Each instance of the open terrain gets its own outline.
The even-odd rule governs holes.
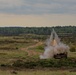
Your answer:
[[[64,70],[55,71],[43,70],[38,70],[32,71],[28,70],[24,71],[26,70],[22,71],[16,71],[15,73],[11,71],[7,70],[8,71],[2,71],[1,69],[0,74],[1,75],[76,75],[76,72],[70,72],[66,70],[62,71]]]
[[[19,35],[21,36],[0,36],[0,75],[9,75],[16,74],[12,72],[15,71],[17,75],[76,75],[76,67],[75,63],[71,63],[74,62],[76,62],[76,51],[74,51],[75,48],[76,50],[76,46],[75,42],[71,43],[73,42],[70,43],[63,40],[63,42],[67,43],[70,47],[72,51],[73,50],[73,52],[69,52],[69,55],[67,61],[66,59],[64,60],[54,60],[56,59],[49,61],[50,60],[41,60],[39,59],[39,55],[43,53],[44,52],[45,40],[40,39],[36,39],[30,38],[31,39],[24,37],[26,36]],[[66,63],[61,64],[62,65],[57,66],[58,64],[58,62],[62,62],[62,61]],[[50,61],[50,63],[52,63],[53,61],[54,65],[55,66],[50,65],[50,67],[48,67]],[[33,35],[36,37],[38,37],[38,34],[37,36]],[[65,64],[67,63],[70,63],[66,65]],[[43,65],[40,64],[43,63]],[[39,66],[41,65],[42,67]],[[69,40],[68,38],[67,40]],[[73,38],[72,40],[74,40]],[[46,65],[47,63],[48,65]],[[66,61],[68,62],[65,62]],[[31,63],[33,64],[30,64]]]

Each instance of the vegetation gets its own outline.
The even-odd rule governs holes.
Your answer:
[[[50,68],[55,69],[56,69],[56,70],[60,68],[61,69],[65,69],[69,70],[70,69],[74,69],[75,71],[76,67],[76,38],[75,40],[76,36],[75,34],[76,32],[76,27],[73,27],[70,26],[66,27],[37,27],[39,28],[33,27],[32,28],[30,27],[2,27],[0,29],[0,70],[9,69],[7,70],[12,69],[20,70],[22,69],[26,70],[31,69],[36,70],[34,71],[32,71],[32,75],[38,75],[42,73],[42,75],[51,75],[53,74],[58,75],[56,74],[60,75],[58,74],[66,75],[70,75],[74,74],[72,75],[76,74],[69,71],[64,74],[62,74],[60,71],[59,73],[55,71],[55,73],[54,73],[50,71],[48,71],[48,74],[46,73],[44,74],[44,72],[47,72],[45,71],[52,69]],[[38,56],[44,52],[45,42],[45,41],[49,36],[50,38],[49,34],[51,33],[51,29],[54,28],[57,32],[60,37],[62,42],[64,42],[64,43],[69,45],[70,49],[69,55],[67,59],[53,59],[41,60]],[[28,70],[27,72],[20,71],[22,72],[17,71],[18,75],[20,72],[20,74],[25,75],[25,74],[30,75],[30,74],[31,73],[27,74]],[[3,73],[3,71],[0,71],[1,75],[3,74],[4,75],[7,73],[6,75],[8,75],[9,72],[4,71],[6,72],[4,74]],[[47,70],[43,71],[42,70],[46,69]],[[68,33],[68,36],[65,35]],[[37,70],[39,69],[39,71],[36,71]],[[24,74],[21,73],[26,73]],[[11,75],[11,71],[10,74]]]
[[[76,35],[75,36],[76,32],[76,26],[66,26],[60,27],[62,26],[58,26],[56,27],[0,27],[0,35],[14,35],[27,34],[31,34],[44,35],[50,35],[52,29],[54,28],[55,29],[57,33],[62,33],[60,34],[66,33],[70,33],[74,34],[75,37]]]
[[[76,72],[73,72],[65,70],[59,70],[57,71],[55,70],[56,71],[52,70],[53,71],[47,70],[33,70],[35,71],[30,70],[18,71],[13,71],[15,72],[11,71],[7,70],[8,71],[0,71],[1,75],[76,75]]]
[[[15,61],[12,66],[17,67],[29,68],[29,69],[33,68],[31,69],[38,68],[53,68],[51,67],[55,68],[59,68],[63,67],[68,68],[66,67],[71,68],[75,68],[76,66],[76,59],[56,59],[58,60],[54,59],[50,59],[52,60],[39,60],[35,61],[37,60],[31,61],[33,60],[29,61],[26,61],[26,62],[19,60]]]
[[[76,45],[72,44],[76,42],[71,43],[70,46],[71,46],[70,50],[71,52],[69,54],[69,58],[67,59],[57,59],[41,60],[40,61],[39,56],[42,52],[43,53],[45,45],[44,44],[45,40],[35,39],[29,38],[31,39],[26,39],[25,35],[23,36],[7,36],[9,37],[5,36],[1,36],[0,39],[1,43],[0,41],[0,66],[3,67],[10,67],[8,66],[12,67],[16,67],[21,68],[21,67],[26,68],[30,68],[28,69],[34,68],[32,69],[37,68],[41,68],[39,67],[44,68],[51,68],[51,67],[55,68],[64,67],[69,68],[67,67],[72,68],[70,67],[74,68],[72,67],[76,68],[76,53],[72,47],[76,47],[74,46]],[[39,37],[37,36],[39,35],[35,36],[37,35],[34,35],[35,37]],[[33,37],[33,34],[32,36]],[[42,36],[43,38],[43,35]]]
[[[71,47],[70,50],[72,52],[76,52],[76,48],[75,47]]]

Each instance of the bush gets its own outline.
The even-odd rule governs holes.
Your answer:
[[[6,64],[1,64],[1,67],[6,67]]]
[[[43,50],[44,50],[44,48],[41,44],[40,46],[37,46],[36,49]]]
[[[75,47],[71,47],[70,50],[72,52],[76,52],[76,51]]]
[[[18,60],[14,62],[12,66],[17,67],[29,68],[30,69],[42,67],[40,68],[47,68],[51,67],[49,68],[53,67],[58,68],[63,67],[67,67],[65,68],[70,67],[71,68],[72,67],[76,67],[76,59],[71,59],[67,58],[69,59],[53,59],[49,60],[51,59],[47,60],[43,60],[31,61],[26,61],[26,62]]]
[[[1,63],[3,64],[0,64],[1,67],[9,67],[11,65],[7,64]]]
[[[15,61],[12,65],[12,66],[17,67],[22,67],[24,62],[22,60],[19,60]]]
[[[18,47],[15,48],[18,49]]]
[[[35,62],[24,62],[24,67],[27,68],[34,69],[37,65],[37,63]]]

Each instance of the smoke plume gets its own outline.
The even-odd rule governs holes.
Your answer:
[[[51,35],[49,39],[47,39],[46,43],[46,47],[43,49],[45,50],[43,54],[41,56],[40,54],[40,59],[44,59],[53,58],[54,56],[54,55],[62,53],[68,53],[69,51],[69,46],[68,46],[65,44],[61,42],[60,41],[59,37],[58,36],[54,30],[53,28],[53,32],[52,30]]]

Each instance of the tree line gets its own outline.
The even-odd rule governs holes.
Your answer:
[[[64,27],[60,26],[55,26],[57,27],[0,27],[0,35],[4,35],[11,36],[23,34],[31,34],[44,35],[50,35],[53,28],[54,28],[57,33],[71,33],[75,35],[76,35],[76,26],[62,26]]]

